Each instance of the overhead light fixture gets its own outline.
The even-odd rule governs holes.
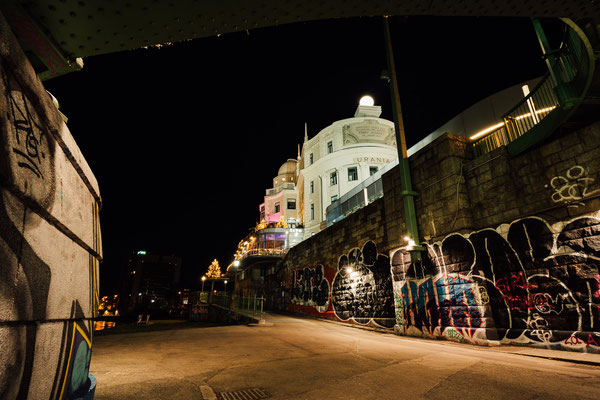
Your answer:
[[[468,139],[473,140],[474,140],[491,132],[498,129],[506,124],[504,122],[500,122],[485,129],[473,135]]]
[[[500,128],[506,124],[504,122],[500,122],[496,124],[484,129],[469,137],[470,140],[475,140],[483,136]],[[556,108],[556,106],[549,106],[535,111],[536,116],[538,114],[545,113],[549,112]],[[521,115],[514,117],[514,120],[520,120],[524,118],[531,117],[532,113],[526,113]]]

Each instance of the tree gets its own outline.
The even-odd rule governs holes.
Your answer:
[[[219,278],[222,275],[218,260],[214,259],[208,269],[207,274],[206,273],[207,278],[211,279],[211,291],[209,295],[209,303],[211,302],[214,289],[214,280]]]
[[[206,275],[208,279],[217,279],[222,276],[221,270],[217,259],[214,259],[208,269],[208,271]]]

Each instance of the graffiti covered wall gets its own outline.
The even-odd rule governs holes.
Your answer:
[[[395,168],[383,176],[384,197],[358,211],[291,249],[284,260],[284,269],[292,277],[288,286],[293,293],[286,309],[355,324],[394,328],[398,334],[453,340],[477,344],[519,344],[591,352],[600,352],[600,144],[600,123],[596,122],[513,158],[503,147],[473,160],[467,138],[445,134],[410,157],[414,188],[420,195],[415,199],[421,243],[426,243],[422,261],[412,263],[406,250],[403,197],[399,171]],[[320,283],[321,265],[329,288],[329,303],[322,301],[325,285]]]
[[[295,268],[291,268],[290,274],[291,280],[291,300],[287,310],[299,312],[356,324],[375,326],[385,328],[392,328],[395,322],[393,301],[392,282],[389,265],[389,258],[385,255],[378,253],[375,243],[369,240],[360,248],[350,249],[347,253],[339,255],[335,269],[318,264],[313,267],[308,266]]]
[[[101,257],[100,233],[98,219],[100,197],[96,181],[62,119],[0,14],[0,143],[0,279],[0,398],[59,399],[84,397],[94,387],[88,375],[92,344],[92,318],[96,317],[98,302],[98,264]]]
[[[586,216],[551,224],[541,218],[531,217],[517,220],[494,229],[486,229],[466,234],[450,234],[440,242],[428,246],[428,251],[422,261],[411,263],[409,255],[401,249],[392,253],[392,270],[394,274],[394,294],[396,302],[396,329],[402,334],[431,337],[445,337],[449,339],[482,344],[491,342],[542,345],[546,347],[595,352],[600,352],[600,217]]]
[[[311,311],[321,314],[326,313],[330,310],[330,285],[333,275],[333,269],[324,267],[321,263],[313,267],[308,266],[291,269],[291,302],[296,310],[311,313]]]

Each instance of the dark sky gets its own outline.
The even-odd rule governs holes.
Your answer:
[[[361,95],[370,93],[383,108],[383,118],[392,119],[387,83],[379,78],[386,65],[381,18],[360,18],[295,24],[195,40],[157,48],[137,50],[87,58],[83,70],[45,82],[45,87],[59,99],[61,111],[69,117],[68,125],[99,182],[103,203],[101,222],[105,260],[101,266],[101,295],[114,292],[122,259],[129,251],[140,250],[182,256],[186,287],[196,288],[199,276],[216,257],[223,268],[231,262],[237,243],[257,221],[259,204],[282,163],[296,155],[307,121],[310,138],[334,121],[352,116]],[[547,72],[529,19],[396,17],[390,19],[408,145],[411,145],[472,104],[499,90]]]

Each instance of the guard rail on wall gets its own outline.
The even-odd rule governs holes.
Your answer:
[[[534,145],[550,135],[570,117],[586,95],[595,72],[595,58],[594,51],[587,37],[581,28],[574,21],[567,19],[561,19],[565,24],[565,33],[559,49],[545,54],[550,71],[530,93],[511,109],[502,116],[502,121],[472,137],[475,156],[484,154],[502,146],[507,146],[510,154],[517,154]]]

